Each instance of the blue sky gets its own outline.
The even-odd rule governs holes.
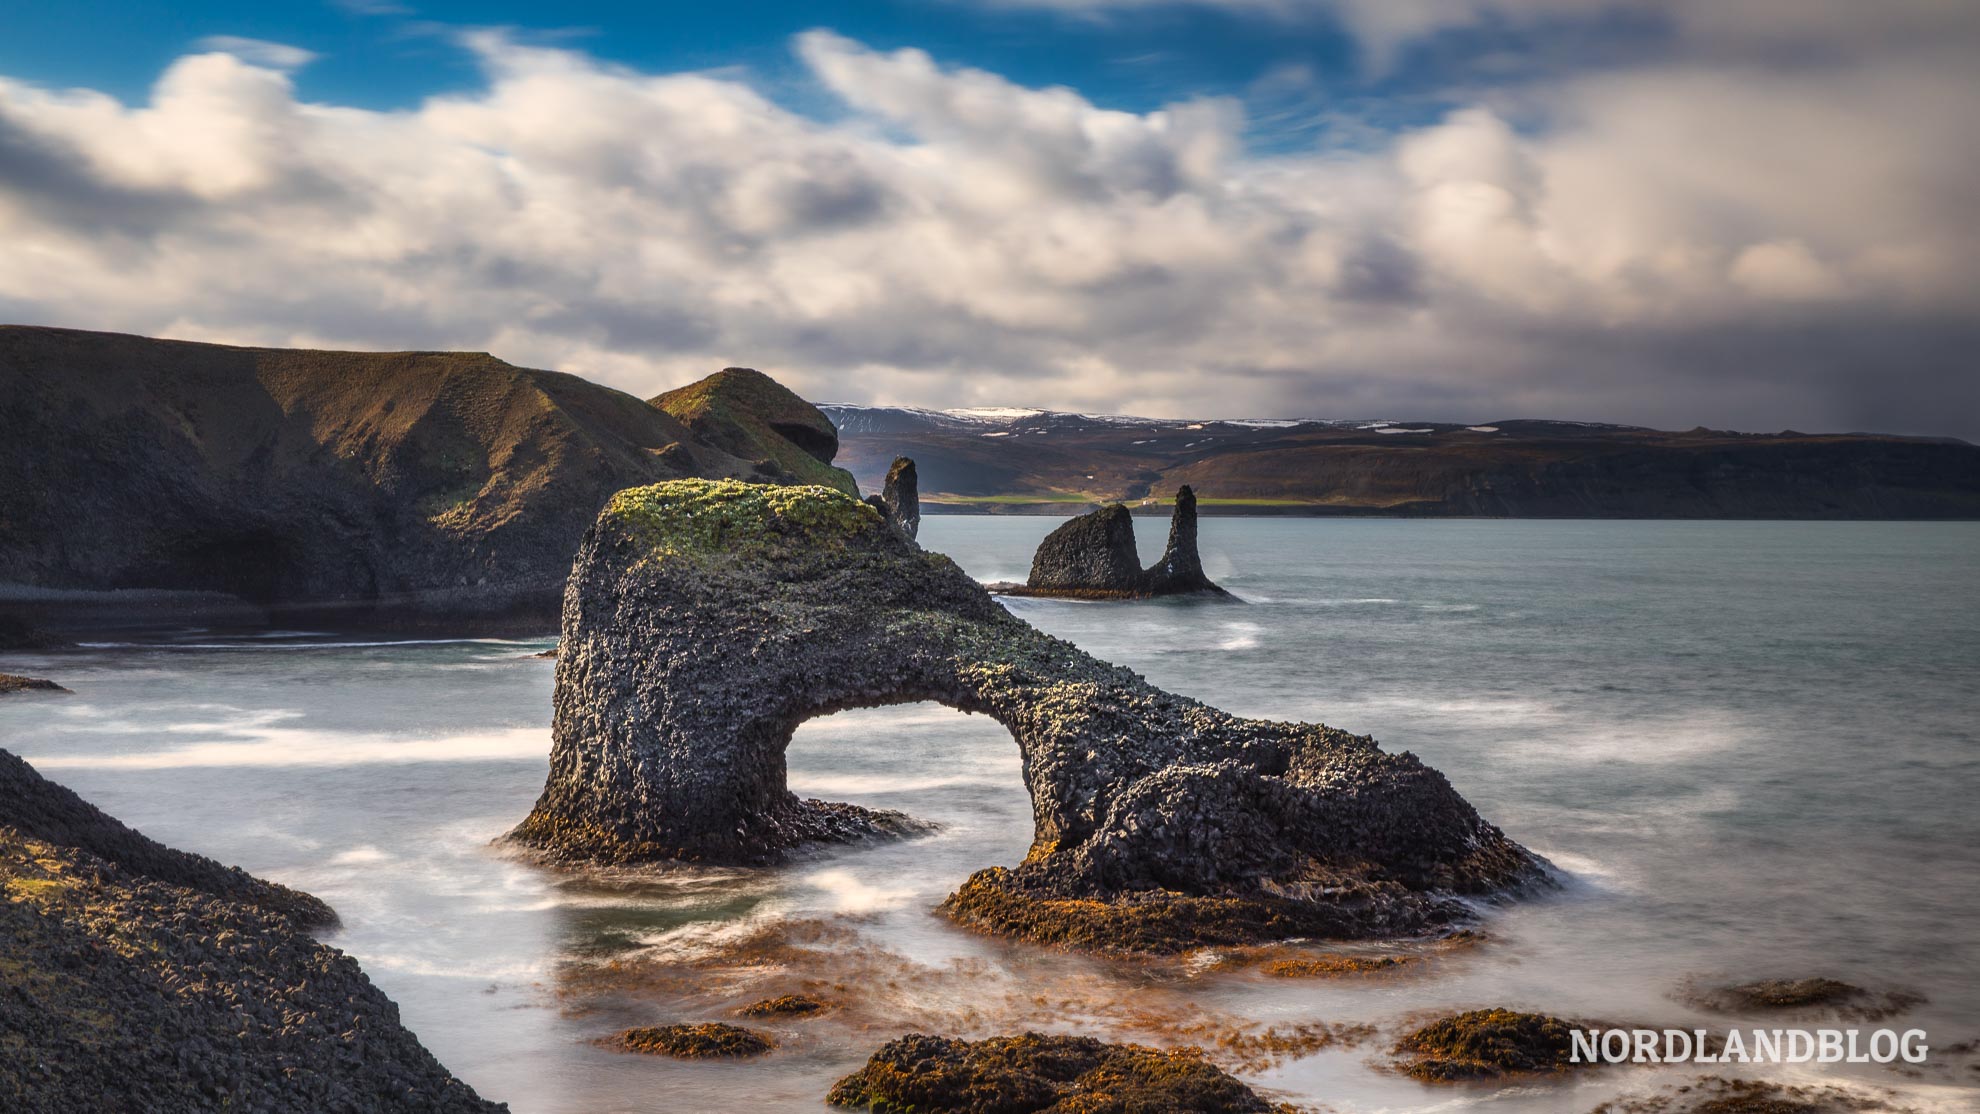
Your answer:
[[[1265,19],[1216,7],[1168,4],[1115,13],[937,0],[858,3],[631,4],[578,0],[553,6],[516,0],[471,3],[424,0],[415,7],[382,0],[281,3],[206,0],[168,5],[146,2],[24,6],[8,16],[9,34],[0,41],[0,72],[48,85],[86,87],[140,100],[165,65],[213,36],[235,36],[294,45],[319,56],[295,80],[301,97],[379,109],[406,107],[433,93],[478,86],[480,70],[448,32],[473,27],[505,27],[522,40],[573,46],[598,58],[649,71],[742,69],[794,107],[826,111],[791,56],[791,36],[823,26],[879,49],[919,47],[951,63],[987,69],[1029,86],[1071,85],[1100,105],[1144,113],[1176,99],[1204,95],[1255,96],[1254,85],[1278,72],[1299,71],[1318,90],[1387,101],[1366,106],[1378,112],[1420,94],[1434,95],[1444,78],[1434,56],[1370,77],[1353,37],[1333,18]],[[1405,111],[1419,119],[1433,108],[1411,103]]]
[[[1973,118],[1980,114],[1980,9],[1928,0],[1014,0],[710,5],[345,0],[288,4],[207,2],[14,6],[0,48],[0,319],[245,343],[489,350],[514,362],[572,370],[646,396],[729,363],[761,366],[816,399],[935,405],[1029,405],[1197,416],[1355,416],[1479,421],[1530,415],[1666,425],[1979,433],[1980,225]]]

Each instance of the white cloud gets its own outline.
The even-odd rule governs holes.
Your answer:
[[[253,64],[279,70],[293,70],[306,65],[318,57],[316,53],[296,46],[265,40],[227,35],[214,35],[201,38],[197,44],[203,50],[227,53]]]
[[[177,59],[142,105],[0,79],[0,317],[251,343],[485,349],[516,362],[577,371],[645,395],[735,362],[765,368],[814,398],[1217,414],[1384,414],[1481,420],[1536,414],[1675,424],[1944,427],[1956,343],[1980,330],[1969,120],[1980,107],[1974,76],[1919,45],[1779,67],[1683,60],[1529,83],[1369,149],[1260,157],[1245,153],[1243,111],[1228,99],[1186,101],[1144,114],[1103,109],[1069,88],[1032,89],[911,50],[880,52],[828,32],[808,33],[793,48],[847,114],[828,124],[778,106],[737,76],[642,73],[480,32],[465,39],[486,73],[485,86],[389,113],[299,100],[283,67],[234,49]],[[1843,329],[1858,348],[1903,339],[1901,370],[1827,338]]]

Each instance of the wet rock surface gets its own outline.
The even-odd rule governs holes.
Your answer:
[[[1859,1021],[1875,1021],[1895,1016],[1925,1001],[1923,996],[1905,990],[1872,990],[1828,977],[1811,977],[1795,979],[1769,979],[1731,985],[1702,987],[1690,982],[1679,992],[1679,1000],[1700,1009],[1724,1014],[1789,1016],[1807,1018],[1836,1018]]]
[[[0,1109],[33,1114],[82,1111],[459,1112],[502,1110],[450,1075],[399,1022],[398,1011],[349,957],[308,937],[307,926],[332,920],[328,907],[310,897],[148,840],[41,777],[17,758],[0,751],[0,1048]]]
[[[809,1017],[828,1011],[830,1004],[805,995],[787,994],[751,1003],[741,1008],[738,1012],[745,1016],[760,1017]]]
[[[1065,596],[1080,598],[1135,598],[1188,594],[1229,595],[1205,575],[1198,550],[1196,500],[1192,489],[1186,485],[1177,491],[1167,545],[1161,558],[1147,570],[1141,567],[1129,508],[1114,503],[1067,521],[1046,537],[1036,552],[1026,584],[998,586],[1010,594]]]
[[[1013,617],[948,558],[922,550],[871,506],[829,489],[683,480],[619,493],[586,537],[566,591],[549,780],[533,812],[508,838],[556,862],[774,864],[810,843],[913,832],[908,817],[794,797],[785,784],[784,748],[802,721],[845,708],[931,701],[996,718],[1018,741],[1034,812],[1035,842],[1021,866],[980,871],[944,907],[958,922],[987,932],[1073,947],[1152,952],[1299,936],[1406,936],[1470,918],[1458,896],[1496,894],[1542,879],[1543,863],[1479,817],[1442,776],[1410,755],[1385,753],[1371,739],[1320,725],[1246,720],[1155,688],[1131,671],[1099,661]]]
[[[1764,1080],[1702,1076],[1689,1083],[1667,1087],[1649,1095],[1620,1098],[1597,1105],[1589,1114],[1858,1114],[1862,1112],[1883,1112],[1887,1114],[1915,1114],[1914,1108],[1892,1104],[1884,1095],[1838,1086],[1782,1084]]]
[[[1406,1058],[1398,1066],[1405,1074],[1426,1082],[1451,1082],[1564,1071],[1581,1065],[1571,1063],[1571,1033],[1577,1023],[1551,1016],[1500,1009],[1469,1011],[1434,1021],[1406,1035],[1396,1047]]]
[[[47,692],[66,693],[70,690],[50,680],[0,673],[0,695],[18,692]]]
[[[747,1057],[768,1053],[775,1046],[767,1037],[750,1029],[721,1023],[698,1023],[635,1028],[622,1031],[615,1039],[616,1046],[628,1051],[669,1056],[681,1059],[714,1059]]]
[[[914,1033],[887,1043],[857,1072],[838,1081],[827,1099],[834,1106],[885,1111],[913,1111],[931,1114],[1013,1114],[1131,1111],[1144,1114],[1261,1114],[1274,1108],[1251,1089],[1191,1049],[1161,1050],[1135,1045],[1107,1044],[1092,1038],[1030,1034],[970,1041]]]

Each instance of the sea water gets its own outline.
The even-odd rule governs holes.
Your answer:
[[[929,704],[845,713],[804,724],[789,750],[791,786],[801,794],[901,809],[943,826],[915,842],[838,849],[774,871],[669,871],[573,879],[505,855],[490,842],[526,814],[546,774],[553,663],[532,656],[552,639],[397,640],[327,632],[171,630],[107,636],[82,651],[0,656],[0,669],[54,677],[76,695],[0,700],[0,743],[148,835],[319,894],[343,916],[328,942],[354,955],[443,1064],[516,1112],[820,1110],[826,1089],[886,1040],[910,1029],[976,1036],[1036,1029],[1212,1047],[1272,1096],[1354,1112],[1467,1109],[1569,1111],[1716,1069],[1624,1066],[1513,1087],[1427,1087],[1382,1069],[1395,1037],[1416,1019],[1495,1004],[1628,1025],[1727,1025],[1681,1002],[1684,985],[1820,975],[1929,998],[1894,1024],[1925,1029],[1938,1047],[1980,1037],[1980,524],[1205,519],[1201,529],[1206,568],[1244,603],[1005,601],[1022,618],[1170,689],[1247,716],[1324,721],[1421,756],[1493,821],[1564,871],[1559,893],[1484,911],[1488,942],[1379,977],[1278,980],[1207,958],[1148,967],[1043,952],[962,933],[930,910],[974,869],[1021,859],[1032,835],[1015,744],[994,722]],[[771,1024],[779,1050],[752,1062],[686,1063],[614,1052],[602,1042],[626,1025],[734,1019],[737,1005],[795,988],[838,1003],[825,1018]],[[985,581],[1021,578],[1049,519],[928,517],[921,539]],[[1911,1076],[1876,1066],[1772,1066],[1761,1075],[1890,1089],[1918,1109],[1980,1109],[1980,1071],[1954,1056]],[[1240,1038],[1268,1032],[1332,1035],[1272,1056]],[[1143,555],[1159,553],[1164,522],[1146,515],[1138,527]]]

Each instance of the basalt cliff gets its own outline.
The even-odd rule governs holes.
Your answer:
[[[816,409],[759,372],[733,368],[646,402],[571,375],[514,367],[482,352],[367,353],[232,347],[52,328],[0,326],[0,584],[29,601],[85,591],[136,589],[207,593],[252,605],[398,622],[517,614],[553,621],[578,540],[610,494],[629,486],[691,476],[824,485],[852,493],[853,480],[831,463],[838,447],[834,427]]]
[[[996,719],[1016,738],[1034,811],[1035,841],[1020,866],[979,871],[944,906],[960,924],[1042,943],[1139,952],[1299,936],[1361,937],[1421,934],[1467,916],[1460,896],[1497,894],[1543,877],[1544,864],[1481,818],[1441,775],[1411,756],[1330,726],[1248,720],[1154,687],[1132,671],[1097,660],[1015,618],[946,556],[922,549],[880,509],[828,488],[680,480],[618,493],[584,538],[565,595],[549,779],[532,813],[508,838],[561,863],[773,864],[810,845],[913,831],[908,817],[797,797],[786,786],[785,749],[800,722],[843,709],[931,700]]]

